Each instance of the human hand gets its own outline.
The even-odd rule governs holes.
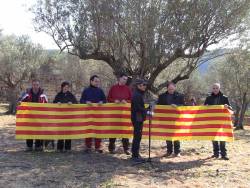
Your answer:
[[[113,101],[117,104],[121,102],[118,100]]]
[[[173,104],[170,105],[175,108],[177,107],[177,105]]]
[[[86,101],[87,106],[88,105],[92,105],[91,101]]]

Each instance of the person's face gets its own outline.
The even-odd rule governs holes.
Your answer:
[[[69,85],[65,85],[62,89],[62,92],[65,93],[69,91]]]
[[[140,84],[137,86],[139,90],[144,91],[146,91],[147,85],[145,84]]]
[[[171,84],[170,84],[167,89],[168,93],[173,94],[174,93],[176,88],[175,85]]]
[[[93,81],[91,81],[91,85],[95,87],[99,87],[100,85],[100,79],[95,77]]]
[[[32,81],[32,90],[34,91],[38,91],[40,86],[40,85],[38,81],[34,81],[33,83]]]
[[[125,85],[127,83],[128,77],[124,76],[123,76],[119,78],[119,84],[121,85]]]
[[[217,85],[213,85],[212,89],[212,93],[216,95],[219,93],[220,89],[221,88]]]

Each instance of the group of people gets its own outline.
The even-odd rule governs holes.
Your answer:
[[[128,77],[126,74],[120,74],[117,84],[113,85],[110,89],[107,98],[100,86],[100,78],[96,75],[90,76],[90,85],[83,90],[80,100],[80,104],[86,104],[90,105],[93,103],[99,103],[100,105],[104,103],[131,103],[131,121],[133,125],[133,138],[131,151],[132,153],[132,161],[139,162],[143,161],[139,153],[142,134],[143,124],[147,116],[152,116],[150,109],[145,107],[144,94],[147,88],[147,81],[143,79],[137,79],[135,82],[135,88],[132,92],[130,87],[127,85]],[[176,85],[170,81],[167,85],[167,91],[160,95],[156,104],[163,105],[171,105],[174,107],[185,105],[184,99],[184,95],[176,91]],[[47,103],[48,99],[41,88],[38,80],[32,80],[32,87],[30,88],[20,97],[19,102],[24,102]],[[204,105],[223,105],[227,108],[231,108],[228,98],[220,92],[220,84],[218,83],[213,84],[211,95],[206,98]],[[61,90],[55,97],[52,103],[65,103],[74,104],[78,103],[76,97],[70,92],[70,83],[65,81],[61,85]],[[226,147],[226,143],[224,142],[213,141],[213,157],[218,159],[221,154],[221,159],[228,160]],[[27,151],[33,151],[33,141],[34,143],[34,151],[42,151],[44,146],[46,147],[51,143],[52,147],[54,147],[54,141],[32,140],[26,139]],[[104,152],[101,148],[101,139],[97,138],[85,138],[85,144],[86,148],[84,152],[88,153],[92,151],[92,144],[94,144],[95,151],[99,153]],[[173,153],[175,157],[180,157],[181,152],[180,141],[166,141],[167,145],[167,151],[166,156],[171,156]],[[57,140],[57,150],[61,152],[71,150],[71,140]],[[129,139],[123,137],[122,142],[124,152],[126,155],[130,155],[129,144]],[[115,154],[115,146],[116,138],[109,138],[109,142],[108,149],[111,154]]]

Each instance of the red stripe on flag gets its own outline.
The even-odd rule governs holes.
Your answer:
[[[226,109],[215,109],[199,110],[179,110],[163,109],[155,109],[155,113],[159,113],[172,114],[196,114],[211,113],[227,113],[228,115],[228,110]]]
[[[218,120],[223,121],[231,121],[231,117],[219,117],[213,116],[215,117],[204,117],[190,118],[186,118],[170,117],[153,117],[153,120],[166,121],[171,121],[184,122],[188,122],[203,121],[214,121]]]
[[[232,133],[216,132],[201,132],[185,133],[171,133],[157,132],[153,132],[152,131],[151,136],[158,136],[175,137],[184,137],[201,136],[220,136],[233,137],[233,134]],[[148,136],[148,132],[144,131],[143,130],[143,135],[146,136]]]
[[[94,130],[91,129],[87,130],[81,130],[63,131],[38,131],[22,130],[18,130],[17,129],[16,134],[21,135],[66,135],[83,134],[93,133],[100,134],[132,134],[132,130]]]
[[[79,122],[61,123],[45,123],[27,122],[17,122],[16,124],[17,128],[18,126],[33,127],[71,127],[88,126],[121,126],[130,127],[131,125],[131,123],[127,122],[94,122],[88,121],[90,122]]]
[[[16,117],[19,118],[30,118],[49,119],[66,119],[83,118],[123,118],[127,119],[131,117],[131,115],[125,114],[88,114],[70,115],[53,115],[35,114],[17,114]]]
[[[125,111],[130,111],[130,107],[122,107],[116,106],[118,107],[112,107],[96,106],[77,107],[71,108],[64,108],[48,107],[39,107],[23,106],[18,106],[18,110],[27,110],[44,111],[56,111],[61,112],[82,111],[87,111],[91,110],[98,111],[105,111],[103,110],[110,111],[114,110]]]
[[[219,128],[230,129],[232,128],[231,125],[215,124],[202,125],[194,126],[185,126],[169,125],[153,124],[152,123],[151,128],[171,129],[178,129],[176,130],[183,129],[198,129],[213,128]],[[146,124],[143,126],[148,128],[149,126],[150,125]]]

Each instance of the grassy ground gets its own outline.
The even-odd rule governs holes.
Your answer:
[[[235,142],[227,144],[230,161],[225,161],[217,159],[210,159],[211,153],[211,142],[207,141],[192,141],[182,142],[182,157],[178,158],[168,158],[162,157],[166,150],[164,142],[158,141],[153,142],[153,147],[152,151],[153,159],[152,165],[148,164],[133,166],[128,156],[124,155],[120,147],[121,143],[117,141],[118,153],[114,155],[107,154],[107,142],[105,142],[103,147],[105,152],[102,154],[93,153],[89,154],[83,154],[84,145],[82,140],[73,141],[73,151],[69,153],[57,153],[53,151],[41,152],[24,152],[25,146],[25,141],[15,140],[15,117],[1,114],[4,111],[3,106],[0,111],[0,187],[18,187],[22,188],[37,187],[49,187],[53,188],[62,187],[137,187],[141,188],[146,187],[154,188],[161,187],[183,187],[187,188],[200,187],[223,187],[227,188],[246,187],[250,187],[250,129],[248,128],[244,131],[239,131],[235,133]],[[143,141],[142,146],[142,156],[147,157],[147,141]]]

